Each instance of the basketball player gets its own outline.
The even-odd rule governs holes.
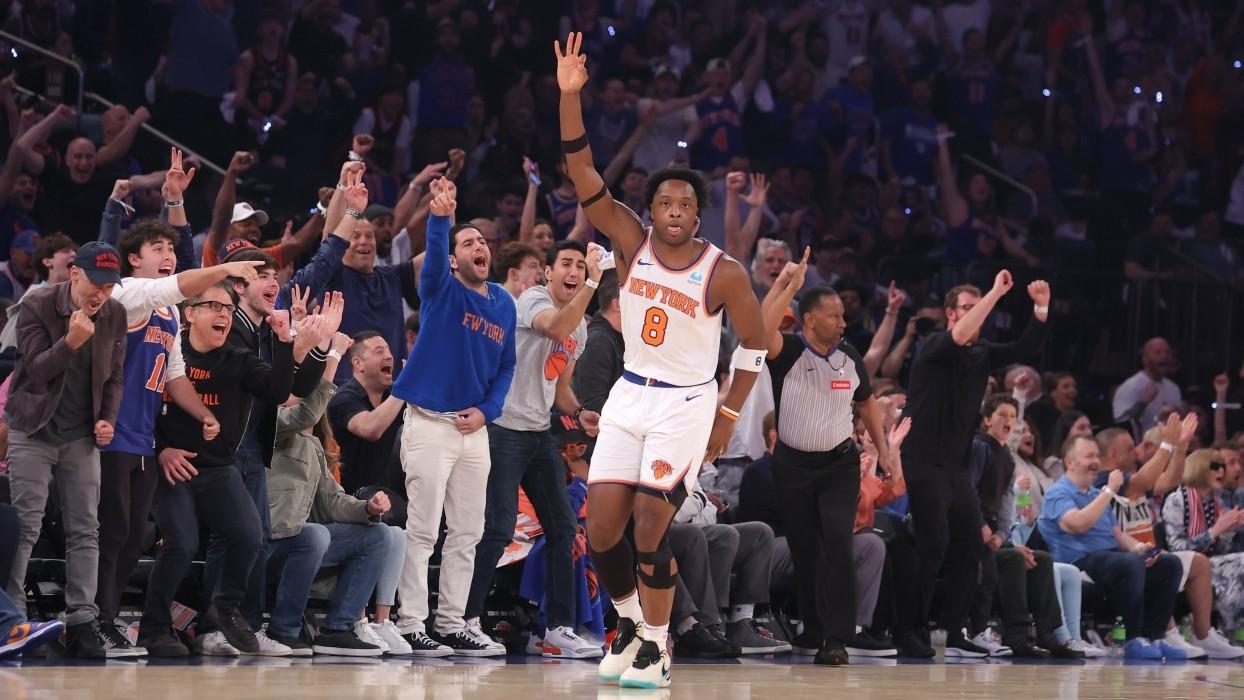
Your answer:
[[[725,449],[742,405],[765,361],[765,334],[758,303],[744,267],[699,237],[699,205],[707,199],[704,177],[692,170],[670,169],[654,172],[647,181],[653,226],[647,231],[633,212],[612,197],[593,165],[585,132],[579,95],[588,78],[580,33],[569,35],[565,53],[556,42],[562,144],[568,171],[589,221],[611,239],[621,288],[620,303],[625,348],[623,377],[615,384],[604,407],[589,482],[588,536],[594,565],[619,614],[618,633],[599,668],[600,679],[627,687],[660,688],[670,685],[670,661],[665,649],[676,571],[665,537],[672,518],[697,478],[702,461],[714,461]],[[715,378],[723,309],[743,341],[732,361],[738,371],[723,405],[718,411]],[[636,558],[622,534],[633,517]]]

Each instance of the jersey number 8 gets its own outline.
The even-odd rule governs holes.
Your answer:
[[[656,347],[662,345],[664,341],[668,321],[668,317],[665,311],[658,307],[650,307],[646,313],[641,335],[644,342],[650,346]]]

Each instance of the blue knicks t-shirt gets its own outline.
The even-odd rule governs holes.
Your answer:
[[[909,107],[902,107],[886,111],[881,117],[881,129],[883,137],[891,142],[891,162],[899,178],[911,178],[923,185],[933,184],[933,162],[938,152],[938,143],[936,129],[938,121],[933,115],[922,116]]]
[[[113,441],[100,451],[149,456],[155,455],[155,421],[161,410],[167,371],[168,354],[173,342],[180,342],[175,307],[163,307],[152,311],[147,323],[131,328],[127,334],[127,349],[123,369],[123,408],[117,415]]]
[[[448,217],[431,215],[428,222],[426,255],[419,282],[421,329],[411,354],[393,387],[392,394],[423,409],[446,413],[476,407],[483,413],[488,423],[500,416],[514,373],[516,312],[513,297],[500,284],[487,283],[487,297],[467,288],[451,274],[448,261],[450,221]]]

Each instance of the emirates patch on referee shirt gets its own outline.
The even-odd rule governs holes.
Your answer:
[[[851,390],[851,382],[848,380],[832,380],[831,383],[831,390]]]

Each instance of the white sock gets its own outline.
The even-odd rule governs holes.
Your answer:
[[[754,604],[739,604],[733,606],[729,620],[731,622],[737,622],[753,618],[754,608]]]
[[[676,630],[679,635],[683,635],[687,633],[692,629],[693,629],[697,621],[694,616],[688,616],[677,625]]]
[[[856,624],[855,629],[855,633],[859,635],[862,631],[862,626]]]
[[[643,614],[637,590],[627,598],[613,601],[613,604],[620,617],[626,618],[638,624],[643,621]]]
[[[664,650],[666,645],[666,641],[668,634],[668,623],[663,625],[655,626],[645,622],[643,625],[641,635],[644,640],[655,642],[659,650]]]

